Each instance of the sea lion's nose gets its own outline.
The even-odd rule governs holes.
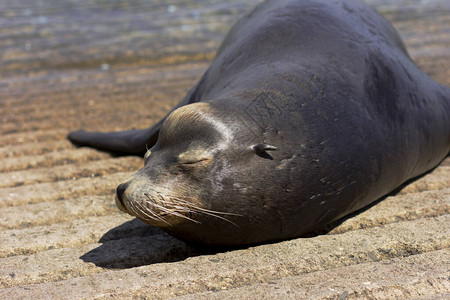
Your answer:
[[[116,198],[122,207],[125,208],[125,206],[123,200],[123,196],[128,186],[128,183],[123,183],[119,185],[116,190]]]

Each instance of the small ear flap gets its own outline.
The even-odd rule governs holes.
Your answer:
[[[278,150],[278,148],[274,146],[273,146],[263,143],[255,145],[251,148],[257,153],[263,153],[267,151],[274,151]]]

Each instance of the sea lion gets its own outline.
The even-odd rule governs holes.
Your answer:
[[[122,153],[144,153],[149,146],[144,158],[146,166],[117,188],[116,203],[120,209],[183,240],[203,244],[229,246],[252,244],[294,238],[334,221],[367,205],[397,188],[406,181],[432,169],[448,154],[450,147],[450,89],[433,81],[412,62],[396,30],[379,14],[363,3],[349,0],[270,0],[260,4],[233,27],[218,50],[216,57],[199,82],[166,118],[148,129],[108,133],[72,132],[68,138],[75,143]]]

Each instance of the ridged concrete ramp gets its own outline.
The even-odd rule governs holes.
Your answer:
[[[66,299],[87,298],[162,299],[174,297],[189,299],[350,299],[354,298],[377,299],[450,299],[450,157],[430,173],[353,218],[348,219],[328,234],[231,251],[213,252],[191,247],[154,228],[122,214],[115,207],[113,197],[115,186],[144,163],[136,157],[116,157],[91,149],[73,147],[65,138],[68,131],[82,127],[94,130],[116,130],[146,127],[161,118],[186,92],[204,72],[223,36],[238,17],[259,1],[183,0],[171,1],[64,1],[0,0],[0,299]],[[398,0],[394,1],[370,0],[399,30],[417,64],[435,79],[450,87],[450,2],[446,0]]]

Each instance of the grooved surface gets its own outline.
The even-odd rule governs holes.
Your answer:
[[[260,0],[206,1],[202,0],[150,1],[53,0],[43,1],[19,0],[0,0],[0,299],[148,298],[225,299],[279,298],[300,299],[342,299],[365,298],[388,299],[419,298],[423,299],[448,298],[450,289],[450,157],[443,161],[439,167],[364,211],[344,221],[324,235],[229,251],[204,250],[187,245],[161,231],[119,212],[114,203],[114,190],[118,184],[143,165],[142,159],[135,157],[116,157],[91,149],[74,147],[64,138],[69,131],[80,128],[105,131],[144,128],[156,122],[170,110],[198,80],[213,57],[215,50],[231,25]],[[427,73],[442,84],[450,86],[450,3],[446,0],[366,0],[393,23],[401,35],[413,59]]]

